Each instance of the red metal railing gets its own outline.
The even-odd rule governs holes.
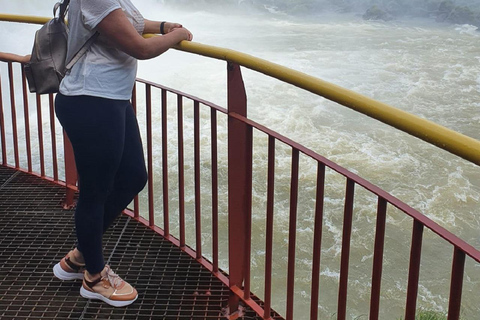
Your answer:
[[[145,210],[141,210],[141,201],[137,198],[129,215],[149,226],[189,254],[231,288],[232,294],[228,305],[232,319],[239,315],[239,302],[243,301],[265,319],[272,319],[272,273],[275,196],[275,177],[276,143],[282,143],[291,149],[291,165],[286,290],[284,315],[287,320],[294,319],[295,305],[296,254],[300,157],[307,157],[317,163],[316,192],[313,232],[310,307],[310,319],[318,319],[318,313],[325,190],[325,169],[329,168],[346,178],[337,314],[337,319],[347,319],[347,303],[349,283],[350,253],[354,209],[355,187],[361,186],[377,197],[377,205],[369,319],[379,319],[384,249],[386,230],[387,207],[395,207],[413,219],[405,312],[405,320],[414,320],[416,314],[424,229],[428,228],[453,247],[453,256],[448,314],[448,320],[459,320],[460,314],[465,262],[467,256],[480,263],[480,252],[406,204],[358,176],[297,143],[247,118],[247,102],[240,66],[228,62],[228,110],[199,98],[144,80],[139,79],[133,93],[132,102],[138,114],[145,114],[147,165],[149,176]],[[67,186],[66,206],[73,205],[76,177],[71,148],[64,138],[64,152],[57,150],[55,121],[53,113],[53,96],[43,97],[27,94],[24,75],[15,75],[13,65],[8,63],[9,97],[0,97],[0,136],[3,165],[32,173]],[[265,251],[263,304],[251,298],[252,216],[252,176],[254,132],[260,132],[268,137],[267,173]],[[226,117],[228,127],[228,276],[220,270],[219,230],[227,226],[219,225],[219,176],[218,115]],[[202,210],[202,169],[201,146],[204,136],[199,129],[204,126],[209,126],[210,160],[209,164],[211,205],[209,212]],[[172,138],[168,134],[168,109],[172,94],[176,103],[177,121],[176,163],[168,160]],[[22,82],[24,116],[25,154],[20,154],[15,83],[19,78]],[[193,105],[193,159],[186,159],[186,134],[184,120],[185,100]],[[45,144],[42,114],[42,102],[48,97],[50,146],[53,155],[47,161],[44,150]],[[211,261],[204,257],[202,217],[211,216]],[[32,147],[29,117],[29,98],[35,100],[37,117],[38,146]],[[178,186],[177,213],[170,211],[172,190],[170,176],[173,166],[177,169]],[[186,227],[186,196],[194,199],[194,231]],[[185,161],[193,162],[193,194],[186,194]],[[10,101],[11,137],[5,130],[5,100]],[[155,154],[153,134],[161,129],[161,156]],[[161,157],[161,184],[155,184],[154,163]],[[156,111],[154,94],[159,94],[161,121],[155,121],[152,112]],[[210,108],[210,119],[201,116],[200,108]],[[32,161],[40,161],[40,173],[34,173]],[[59,171],[57,161],[59,155],[64,156],[65,164]],[[171,225],[172,219],[178,227],[178,236],[173,235]],[[39,148],[39,157],[32,157],[32,148]],[[47,177],[45,167],[47,162],[53,175]],[[155,200],[162,197],[162,208],[157,208]],[[195,234],[194,241],[187,242],[188,234]],[[156,221],[159,212],[163,214],[163,222]],[[26,166],[21,165],[22,158],[26,158]],[[13,153],[6,148],[13,144]],[[144,97],[144,103],[139,103],[140,96]],[[144,87],[144,93],[139,92]]]

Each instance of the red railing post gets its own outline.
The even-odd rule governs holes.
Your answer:
[[[56,137],[55,120],[54,101],[53,94],[49,93],[51,94],[48,94],[49,100],[49,110],[50,126],[51,146],[52,144],[51,150],[52,148],[52,159],[53,175],[54,181],[58,182],[59,181],[58,174],[58,169],[57,150]]]
[[[345,199],[344,218],[341,258],[339,288],[338,305],[337,320],[346,320],[347,302],[348,278],[351,241],[354,199],[354,191],[355,183],[352,179],[347,179]]]
[[[74,203],[75,186],[78,178],[74,155],[73,148],[69,139],[64,130],[63,132],[64,150],[65,172],[66,194],[63,206],[67,209],[73,207]]]
[[[251,208],[248,208],[250,190],[246,189],[252,183],[247,181],[249,176],[251,177],[251,162],[247,159],[249,154],[248,147],[248,129],[246,124],[229,116],[228,119],[228,203],[229,245],[229,282],[230,288],[235,287],[242,288],[245,277],[245,263],[247,248],[250,244],[250,239],[246,239],[247,221],[251,219],[249,215]],[[242,116],[247,116],[247,99],[240,68],[238,65],[229,62],[227,66],[228,72],[228,82],[227,86],[228,102],[228,114],[236,113]],[[233,318],[238,309],[239,303],[239,297],[232,292],[229,301],[229,312]]]
[[[201,222],[201,194],[200,171],[200,109],[199,102],[195,100],[194,105],[194,168],[195,208],[196,249],[196,258],[201,260],[202,256],[202,245]]]
[[[218,244],[219,240],[218,233],[219,235],[218,226],[219,225],[218,218],[218,156],[217,133],[217,115],[216,110],[212,108],[211,111],[211,156],[212,160],[211,164],[212,178],[212,239],[213,249],[212,247],[213,255],[213,272],[217,273],[219,269],[218,264],[218,259],[219,253]]]
[[[137,92],[136,82],[134,82],[134,85],[132,91],[132,95],[131,102],[135,115],[137,115],[137,96],[136,92]],[[139,217],[139,204],[138,193],[134,198],[134,217],[138,219]]]
[[[36,100],[37,120],[38,142],[39,146],[40,168],[41,177],[45,177],[46,173],[45,172],[45,162],[44,147],[43,128],[42,113],[42,109],[41,96],[38,94],[36,94]]]
[[[299,150],[294,148],[292,152],[291,176],[290,193],[289,231],[288,240],[288,256],[287,279],[287,289],[286,312],[286,320],[294,320],[294,298],[295,276],[295,268],[296,244],[297,222],[298,193],[299,165]]]
[[[8,70],[10,86],[10,91],[11,113],[12,127],[13,141],[14,151],[15,167],[16,169],[20,169],[18,142],[17,123],[16,114],[15,93],[14,86],[13,71],[13,67],[12,62],[8,62]]]
[[[379,315],[379,311],[381,290],[381,286],[383,263],[386,224],[387,202],[384,198],[378,198],[376,230],[375,235],[374,252],[372,276],[372,284],[370,306],[370,320],[378,320]]]
[[[318,319],[319,286],[320,278],[320,269],[321,247],[323,228],[324,203],[325,191],[325,165],[321,163],[318,163],[317,174],[317,182],[315,214],[313,250],[311,292],[311,300],[310,319]]]
[[[168,136],[167,105],[167,91],[162,89],[161,92],[161,104],[162,138],[162,175],[163,195],[164,233],[165,237],[170,238],[169,221],[169,189],[168,174],[169,170],[168,165]],[[153,178],[153,170],[152,172],[152,180]],[[153,211],[152,215],[151,219],[153,219]],[[153,222],[151,226],[154,226]]]
[[[424,225],[420,222],[418,220],[414,220],[412,235],[409,271],[408,280],[407,295],[405,316],[405,320],[415,320],[416,312],[417,301],[418,291],[418,286],[420,273],[421,257],[421,251],[422,247],[423,233]]]
[[[2,155],[2,165],[6,165],[7,164],[6,143],[5,122],[4,118],[3,105],[2,87],[1,82],[1,78],[0,81],[0,139]]]
[[[462,293],[465,262],[466,254],[455,246],[452,267],[451,285],[450,292],[448,315],[448,320],[457,320],[460,318],[461,304]]]
[[[148,180],[147,184],[148,196],[148,217],[150,227],[155,227],[154,212],[154,190],[153,183],[154,185],[153,176],[154,178],[153,169],[153,157],[152,134],[152,104],[151,85],[147,84],[145,87],[146,111],[147,133],[147,162]],[[167,166],[164,162],[162,166]],[[169,235],[166,232],[165,235]]]
[[[177,98],[177,111],[178,143],[178,166],[179,204],[179,221],[180,247],[184,249],[186,245],[185,214],[185,184],[184,161],[185,156],[184,153],[184,143],[183,104],[183,100],[182,96],[178,95]]]
[[[25,134],[25,138],[27,158],[28,172],[32,172],[32,160],[31,145],[30,132],[29,109],[28,99],[27,86],[27,82],[24,69],[23,64],[21,65],[22,83],[23,102],[24,108],[24,114]]]

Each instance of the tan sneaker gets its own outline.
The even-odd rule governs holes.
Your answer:
[[[113,272],[107,264],[101,273],[101,277],[93,281],[87,280],[87,274],[83,279],[83,283],[80,292],[81,296],[90,299],[94,299],[101,300],[115,307],[122,307],[131,304],[137,299],[138,295],[137,290]]]
[[[85,264],[79,262],[75,260],[74,255],[72,250],[58,263],[53,267],[53,272],[56,277],[62,280],[83,279],[84,275],[85,268]]]

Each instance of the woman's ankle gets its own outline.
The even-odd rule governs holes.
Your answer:
[[[92,274],[90,273],[86,270],[84,274],[86,279],[89,281],[95,281],[95,280],[100,278],[101,277],[101,273],[96,273]]]
[[[76,247],[73,251],[73,257],[75,261],[81,264],[83,264],[85,263],[83,255]]]

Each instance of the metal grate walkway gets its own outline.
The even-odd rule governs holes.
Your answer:
[[[53,276],[52,268],[73,246],[75,239],[73,228],[73,210],[63,210],[61,205],[64,195],[64,189],[50,182],[31,175],[0,166],[0,319],[207,319],[225,319],[221,311],[227,304],[229,289],[208,271],[203,269],[195,260],[139,222],[122,215],[104,237],[105,254],[115,271],[134,285],[139,293],[139,299],[133,304],[124,308],[115,308],[101,302],[86,300],[79,295],[81,281],[60,281]],[[252,311],[247,309],[244,319],[262,319]]]

